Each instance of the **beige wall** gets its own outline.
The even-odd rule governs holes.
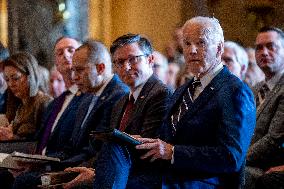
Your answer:
[[[109,46],[114,39],[121,35],[129,32],[146,34],[151,39],[156,49],[162,52],[166,45],[171,39],[171,34],[175,27],[181,24],[191,17],[199,15],[215,17],[219,20],[224,30],[225,39],[236,41],[246,46],[253,46],[257,31],[261,27],[266,24],[284,28],[284,18],[283,14],[284,6],[284,0],[228,0],[224,1],[218,0],[90,0],[94,16],[90,20],[90,27],[96,27],[91,31],[90,36],[101,40]],[[265,13],[265,7],[271,7],[272,13]],[[251,7],[260,13],[255,14],[251,14]],[[100,4],[104,4],[104,8]],[[101,9],[103,9],[103,14]]]
[[[3,45],[7,47],[8,39],[8,31],[7,33],[8,27],[8,21],[7,17],[8,17],[6,0],[0,0],[0,41],[1,41]]]
[[[154,46],[158,51],[163,51],[166,45],[171,39],[171,35],[174,28],[181,22],[181,12],[182,0],[134,0],[90,0],[90,8],[93,15],[90,15],[90,37],[102,40],[104,42],[109,46],[113,40],[114,40],[119,36],[130,32],[143,34],[147,36],[151,39]],[[102,13],[99,7],[102,7],[99,2],[104,2],[105,5],[109,10]],[[98,13],[107,17],[96,17]],[[101,30],[97,28],[101,27],[106,28]],[[106,22],[106,25],[101,24]]]

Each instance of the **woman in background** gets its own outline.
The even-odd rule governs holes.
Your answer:
[[[8,59],[4,61],[4,71],[5,79],[7,83],[8,87],[8,95],[6,116],[10,124],[0,127],[0,140],[8,140],[29,139],[33,138],[37,128],[39,128],[42,115],[44,110],[48,104],[52,99],[48,95],[43,93],[44,92],[39,91],[39,82],[38,65],[37,61],[34,56],[28,53],[24,52],[20,52],[12,55]]]

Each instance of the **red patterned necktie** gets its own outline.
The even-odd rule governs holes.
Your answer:
[[[131,95],[126,106],[123,116],[121,120],[119,129],[120,131],[124,131],[125,130],[129,120],[129,118],[132,112],[134,106],[134,102],[135,100],[133,96],[134,95]]]

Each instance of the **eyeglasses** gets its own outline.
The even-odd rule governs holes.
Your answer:
[[[141,54],[143,55],[131,56],[130,56],[126,59],[122,59],[114,60],[113,62],[116,67],[121,68],[125,65],[125,61],[126,62],[131,66],[135,65],[140,62],[142,57],[146,57],[149,55],[145,54]]]
[[[18,73],[10,76],[7,76],[6,74],[5,79],[7,83],[10,82],[17,82],[25,75]]]

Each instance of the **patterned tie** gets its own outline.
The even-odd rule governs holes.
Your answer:
[[[58,97],[58,99],[55,104],[49,117],[43,134],[37,146],[36,154],[41,154],[43,150],[46,146],[50,135],[51,133],[52,127],[55,121],[57,116],[61,109],[64,103],[65,99],[65,97],[70,93],[69,89],[62,94],[62,95]]]
[[[131,95],[129,100],[126,106],[123,116],[121,120],[119,129],[120,131],[124,131],[125,130],[129,120],[129,118],[132,112],[134,106],[134,102],[135,100],[133,96],[134,95]]]
[[[270,90],[267,84],[265,83],[260,89],[257,95],[256,100],[256,105],[257,107],[263,103],[265,99],[266,94],[267,94]]]
[[[182,101],[177,110],[171,117],[171,124],[173,128],[173,134],[175,135],[176,130],[176,126],[177,124],[180,120],[185,114],[188,110],[190,105],[192,105],[193,101],[194,94],[197,87],[201,86],[201,83],[199,79],[197,79],[192,82],[192,83],[186,90],[182,98]]]

